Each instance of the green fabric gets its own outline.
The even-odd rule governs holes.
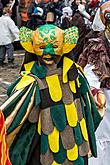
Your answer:
[[[77,145],[81,145],[83,143],[83,139],[80,127],[80,124],[78,123],[77,122],[77,126],[73,128],[74,133],[75,137],[75,140]]]
[[[63,161],[65,161],[67,156],[66,155],[66,151],[63,147],[61,140],[60,138],[59,148],[59,152],[57,153],[52,154],[54,155],[54,159],[57,163],[61,164],[65,162]]]
[[[84,105],[82,97],[80,97],[80,99],[82,110],[83,116],[86,121],[85,110]]]
[[[87,80],[86,81],[85,77],[83,77],[80,73],[79,76],[79,83],[81,84],[80,88],[80,92],[83,94],[84,94],[90,90]]]
[[[37,83],[36,88],[35,101],[35,106],[37,107],[40,103],[41,102],[39,89],[38,85]]]
[[[87,127],[89,135],[88,133],[89,137],[89,139],[91,150],[92,153],[94,157],[97,157],[97,149],[96,144],[95,133],[94,124],[91,112],[91,108],[89,104],[89,103],[88,99],[86,95],[87,94],[83,95],[83,98],[86,106],[85,107],[86,122]]]
[[[53,121],[57,129],[61,132],[65,129],[66,125],[66,119],[65,108],[63,104],[59,104],[61,105],[58,105],[50,107],[51,115]]]
[[[20,77],[12,83],[8,88],[7,90],[7,94],[9,97],[13,89],[18,83],[21,79],[21,77]]]
[[[43,66],[38,66],[36,62],[35,62],[31,70],[31,73],[39,78],[41,78],[41,79],[46,77],[47,71],[46,67],[42,65]]]
[[[19,101],[19,99],[20,101],[23,95],[24,95],[28,88],[29,87],[26,87],[13,101],[9,103],[3,111],[3,112],[5,119],[11,114],[14,108]],[[9,96],[8,100],[10,98]]]
[[[19,111],[15,117],[14,120],[10,126],[7,131],[7,134],[11,133],[14,129],[18,127],[26,112],[31,99],[33,93],[34,87],[34,85],[33,85],[29,93],[23,103],[22,106],[19,110]]]
[[[73,162],[73,165],[84,165],[84,161],[83,157],[79,156],[78,155],[78,159]]]
[[[48,40],[56,41],[56,39],[55,32],[57,27],[54,25],[47,24],[45,25],[38,28],[38,29],[40,33],[40,35],[43,41],[47,43],[50,41]],[[48,33],[48,37],[47,35]],[[45,38],[45,36],[46,36],[46,37]]]
[[[30,150],[30,148],[33,146],[31,146],[36,130],[36,124],[31,124],[27,121],[23,126],[19,133],[16,137],[10,148],[9,152],[12,165],[26,165],[26,164]]]
[[[49,147],[48,142],[48,136],[42,133],[41,136],[41,148],[40,149],[42,150],[40,150],[42,154],[44,154],[48,151]]]
[[[91,111],[94,123],[95,130],[96,130],[100,123],[102,119],[102,118],[99,113],[94,101],[91,95],[90,96],[90,92],[89,94],[88,92],[91,103]]]
[[[90,88],[87,80],[83,74],[82,71],[79,75],[79,81],[81,85],[80,91],[81,95],[83,98],[85,105],[85,116],[86,122],[88,133],[89,139],[91,150],[92,153],[95,158],[97,155],[96,139],[95,138],[95,131],[93,117],[95,121],[96,114],[94,114],[95,117],[92,116],[92,114],[96,112],[96,107],[92,105],[93,104],[93,101],[92,104],[90,105],[89,106],[89,101],[86,95],[87,95],[88,92],[90,95]],[[89,98],[90,100],[90,96],[89,94]],[[92,106],[92,110],[91,107],[91,105]],[[99,119],[98,120],[99,122]]]

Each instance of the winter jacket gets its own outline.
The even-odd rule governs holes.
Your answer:
[[[0,18],[0,45],[6,45],[13,42],[14,40],[20,38],[18,37],[19,35],[19,30],[12,19],[8,16],[4,15],[3,14]]]

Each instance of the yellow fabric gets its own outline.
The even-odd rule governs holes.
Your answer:
[[[24,75],[18,84],[17,83],[16,90],[20,90],[20,89],[24,88],[35,81],[36,80],[32,77],[28,75]]]
[[[86,124],[84,117],[80,122],[80,125],[83,136],[86,141],[88,141],[88,136]]]
[[[72,92],[75,93],[76,93],[76,88],[75,81],[69,81],[69,85]]]
[[[33,61],[31,62],[30,62],[26,64],[24,64],[24,67],[26,71],[30,72],[30,71],[32,68],[35,62]]]
[[[65,43],[63,47],[63,54],[69,53],[76,45],[76,44]]]
[[[68,122],[71,127],[75,127],[77,125],[78,119],[77,111],[75,106],[74,101],[73,103],[69,105],[65,105],[65,108]]]
[[[32,42],[20,42],[22,46],[26,51],[31,53],[35,53],[33,47]]]
[[[9,149],[12,144],[16,136],[22,127],[23,125],[24,124],[20,125],[15,129],[13,130],[15,131],[11,132],[8,136],[7,134],[7,138],[8,148],[9,146]]]
[[[78,87],[79,88],[80,88],[80,84],[79,79],[78,77],[76,80]]]
[[[62,164],[58,164],[58,163],[54,161],[52,164],[53,165],[60,165]]]
[[[41,113],[39,116],[38,127],[38,132],[40,136],[41,134]]]
[[[87,92],[86,95],[89,103],[90,109],[91,107],[91,103],[90,98]],[[91,91],[90,90],[90,92],[91,92]],[[92,94],[91,93],[91,95],[92,95]],[[93,99],[94,99],[94,98],[93,97]]]
[[[52,133],[48,135],[48,139],[50,148],[52,152],[57,153],[59,150],[59,132],[56,128],[55,126],[54,129]]]
[[[82,67],[75,63],[75,64],[77,68],[78,69],[83,73],[85,77],[86,77],[84,72],[82,68]]]
[[[67,158],[71,161],[75,161],[78,157],[78,146],[75,144],[73,148],[69,150],[67,150]]]
[[[70,59],[66,57],[64,57],[63,66],[63,82],[66,83],[68,82],[67,73],[73,64],[74,62]]]
[[[49,92],[52,100],[55,102],[57,102],[61,100],[62,96],[62,92],[59,79],[57,74],[55,75],[54,75],[46,77],[46,80],[49,88]]]

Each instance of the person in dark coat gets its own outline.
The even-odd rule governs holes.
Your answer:
[[[38,3],[36,0],[35,1],[31,3],[29,7],[27,12],[29,19],[28,24],[27,22],[27,27],[33,30],[34,30],[39,26],[45,24],[45,12],[44,7],[45,9],[45,3],[43,2]]]

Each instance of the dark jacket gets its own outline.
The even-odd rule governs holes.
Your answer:
[[[27,27],[33,30],[34,30],[38,27],[44,24],[45,24],[45,11],[44,7],[45,7],[44,3],[37,4],[34,2],[33,1],[29,7],[27,14],[28,14],[29,20],[27,24]],[[43,16],[40,16],[32,15],[34,12],[35,8],[37,8],[38,7],[42,8],[44,12]]]

